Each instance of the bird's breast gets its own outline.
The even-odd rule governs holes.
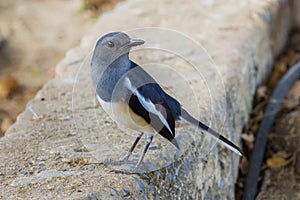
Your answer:
[[[144,119],[132,111],[132,110],[128,105],[125,100],[121,99],[117,102],[109,102],[103,101],[98,95],[97,98],[103,109],[118,125],[120,128],[131,129],[136,131],[149,132],[153,132],[153,129],[151,125],[147,123]]]

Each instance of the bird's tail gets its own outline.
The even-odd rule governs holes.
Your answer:
[[[243,155],[243,154],[239,147],[238,147],[233,143],[223,136],[217,132],[201,122],[190,115],[187,111],[182,108],[181,113],[181,117],[188,122],[206,131],[216,138],[218,141],[219,142],[234,152],[241,156]]]

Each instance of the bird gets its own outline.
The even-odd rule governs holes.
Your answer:
[[[119,127],[124,128],[131,129],[139,133],[123,160],[127,161],[145,132],[147,135],[146,143],[136,166],[139,167],[142,163],[152,141],[155,133],[159,134],[170,142],[178,149],[181,149],[175,137],[175,122],[183,120],[195,126],[212,135],[219,142],[234,152],[241,156],[243,155],[241,149],[232,142],[222,135],[197,119],[187,112],[178,100],[177,100],[165,92],[156,80],[139,65],[129,59],[129,53],[131,49],[136,46],[143,45],[145,41],[138,39],[131,39],[125,32],[110,32],[101,37],[96,43],[91,61],[91,76],[97,99],[105,112],[117,123]]]

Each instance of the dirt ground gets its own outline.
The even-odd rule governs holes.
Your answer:
[[[47,81],[54,77],[54,69],[57,63],[63,58],[66,51],[78,45],[83,35],[92,25],[96,18],[94,12],[83,9],[83,0],[2,0],[0,2],[0,137],[15,119],[20,112],[22,112],[26,104]]]

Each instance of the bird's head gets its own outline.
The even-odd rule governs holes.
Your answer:
[[[107,34],[103,36],[97,41],[92,60],[92,65],[95,64],[99,66],[99,65],[106,66],[110,64],[117,59],[123,55],[128,55],[130,48],[136,46],[144,44],[144,40],[132,39],[126,34],[121,32],[113,32]]]

